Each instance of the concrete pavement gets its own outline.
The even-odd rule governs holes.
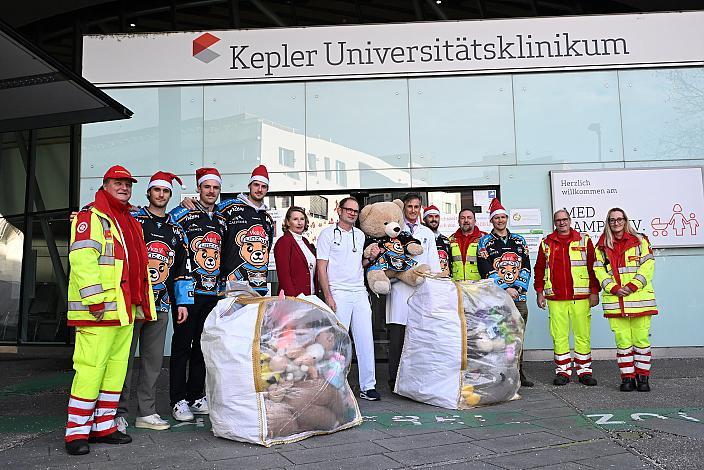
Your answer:
[[[314,437],[297,443],[266,448],[213,437],[207,416],[190,423],[175,423],[169,431],[149,431],[127,428],[135,442],[122,446],[92,445],[90,455],[75,457],[65,454],[62,439],[67,395],[71,380],[70,361],[67,351],[47,352],[43,354],[0,356],[0,373],[4,379],[0,388],[0,464],[4,468],[71,468],[94,469],[166,468],[321,469],[432,468],[520,469],[525,468],[564,469],[704,468],[704,359],[654,359],[651,393],[620,393],[616,361],[596,361],[594,367],[599,386],[587,388],[575,382],[563,387],[552,386],[552,364],[545,362],[527,362],[526,372],[537,383],[533,389],[521,389],[522,399],[501,405],[459,412],[423,405],[389,393],[385,387],[380,387],[382,402],[359,401],[364,417],[363,426],[331,435]],[[168,371],[164,368],[159,384],[159,412],[170,419],[168,404]],[[378,367],[379,383],[385,383],[384,363]]]

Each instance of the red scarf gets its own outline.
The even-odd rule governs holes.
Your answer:
[[[123,203],[108,193],[101,187],[96,193],[94,207],[107,215],[115,222],[121,232],[122,244],[126,250],[125,263],[122,274],[122,288],[127,304],[142,306],[145,312],[150,311],[147,296],[147,270],[148,258],[140,224],[131,216],[129,203]]]

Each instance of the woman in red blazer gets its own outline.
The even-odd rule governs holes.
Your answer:
[[[315,249],[302,234],[308,229],[308,219],[303,208],[291,205],[287,212],[283,224],[284,235],[276,241],[274,253],[279,284],[279,294],[282,290],[287,296],[296,296],[300,294],[313,295],[317,292],[317,277],[315,271],[316,264]]]

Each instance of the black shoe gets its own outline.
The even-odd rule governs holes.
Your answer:
[[[637,375],[636,377],[637,387],[637,391],[642,392],[650,392],[651,390],[649,383],[649,377],[647,376],[641,375]]]
[[[556,375],[553,381],[553,384],[557,386],[563,386],[569,383],[570,380],[569,377],[559,374],[557,375]]]
[[[520,383],[521,383],[521,387],[533,387],[534,385],[534,383],[526,378],[527,377],[522,377]]]
[[[586,386],[596,386],[597,384],[597,380],[593,378],[594,377],[590,374],[585,374],[581,376],[580,375],[578,379],[580,383]]]
[[[622,379],[622,383],[620,387],[620,391],[625,392],[630,392],[636,390],[636,383],[635,378],[631,378],[627,377]]]
[[[90,448],[87,440],[83,439],[79,439],[69,442],[65,443],[66,452],[70,455],[84,455],[90,453]]]
[[[360,393],[360,398],[365,399],[371,401],[378,401],[381,399],[381,395],[374,389],[368,389],[370,390],[362,391]]]
[[[88,442],[93,443],[118,444],[127,444],[132,442],[132,438],[128,435],[119,431],[116,431],[112,433],[104,436],[96,437],[90,437]]]

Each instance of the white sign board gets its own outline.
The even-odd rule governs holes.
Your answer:
[[[654,247],[681,247],[704,246],[704,192],[702,168],[663,168],[575,171],[554,171],[550,172],[553,209],[565,208],[570,212],[574,229],[589,233],[596,241],[603,231],[607,212],[610,208],[619,207],[625,211],[636,231],[646,234]]]
[[[115,86],[202,83],[221,83],[338,78],[363,78],[396,75],[471,74],[505,72],[526,72],[574,69],[695,65],[704,63],[704,41],[702,35],[703,11],[665,13],[547,17],[491,20],[426,22],[392,24],[184,32],[84,36],[82,75],[97,86]]]
[[[509,215],[509,222],[510,226],[538,226],[542,225],[541,212],[539,208],[531,208],[529,209],[511,209]]]

